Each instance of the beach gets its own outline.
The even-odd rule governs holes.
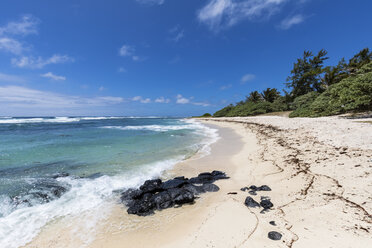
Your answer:
[[[203,194],[194,204],[158,211],[154,215],[143,217],[127,214],[124,205],[113,202],[110,208],[101,209],[80,218],[67,219],[48,225],[27,247],[202,247],[367,247],[371,244],[372,218],[371,214],[372,202],[372,153],[371,124],[362,119],[348,119],[336,117],[291,119],[284,117],[247,117],[243,118],[220,118],[199,120],[209,126],[218,129],[220,139],[211,146],[210,154],[200,158],[194,157],[177,164],[174,168],[166,172],[162,177],[169,178],[182,175],[190,178],[204,171],[220,170],[226,172],[230,179],[215,182],[220,188],[219,192]],[[107,210],[108,214],[88,230],[94,230],[94,237],[88,240],[75,235],[85,230],[76,228],[87,219],[98,216]],[[259,202],[260,197],[269,197],[274,206],[263,214],[259,208],[249,208],[243,204],[248,195]],[[251,185],[268,185],[272,191],[259,191],[256,196],[240,190]],[[281,240],[275,241],[267,237],[272,230],[282,234]]]

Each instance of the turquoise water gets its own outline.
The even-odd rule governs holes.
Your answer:
[[[0,247],[19,247],[32,239],[44,225],[53,219],[71,214],[77,214],[96,207],[112,197],[115,190],[137,186],[146,179],[158,176],[165,170],[170,168],[179,161],[191,156],[199,151],[207,151],[208,145],[217,139],[216,130],[206,127],[191,120],[164,118],[89,117],[16,118],[1,117],[0,122]],[[57,178],[57,174],[65,176]]]

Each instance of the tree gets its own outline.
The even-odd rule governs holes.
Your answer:
[[[261,101],[262,101],[262,97],[260,93],[257,91],[253,91],[253,93],[252,91],[246,99],[246,102],[250,102],[257,103]]]
[[[323,86],[326,88],[329,86],[339,82],[343,79],[349,76],[348,66],[344,59],[345,58],[341,59],[337,66],[329,66],[325,67],[324,72],[323,82]]]
[[[268,88],[262,92],[261,95],[264,100],[268,102],[272,102],[271,103],[275,101],[279,96],[280,98],[280,94],[278,90],[274,88],[273,89],[269,88]]]
[[[318,53],[315,57],[310,51],[304,51],[303,57],[298,59],[296,63],[295,62],[293,68],[291,71],[292,75],[287,78],[286,86],[292,89],[291,94],[294,98],[301,95],[314,91],[322,92],[324,89],[322,86],[322,75],[324,71],[323,66],[324,61],[328,59],[326,50],[322,49]]]
[[[372,52],[369,51],[369,48],[365,48],[362,50],[357,54],[352,57],[349,61],[348,67],[351,74],[354,74],[361,68],[372,61]]]

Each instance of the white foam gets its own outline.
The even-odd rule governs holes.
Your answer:
[[[101,128],[103,128],[124,130],[146,130],[158,132],[163,132],[176,130],[193,129],[195,128],[190,125],[141,125],[137,126],[105,126]]]
[[[198,134],[203,136],[203,138],[201,142],[200,143],[201,146],[198,152],[203,156],[210,154],[211,150],[211,145],[220,139],[220,137],[218,133],[218,130],[214,128],[208,127],[197,121],[193,119],[185,119],[181,121],[183,121],[194,128],[195,132],[199,133]]]
[[[82,120],[97,120],[116,119],[123,119],[126,117],[63,117],[43,118],[38,118],[40,117],[34,118],[17,118],[7,117],[3,117],[1,118],[0,119],[0,124],[16,124],[37,123],[61,123],[78,122]]]
[[[0,247],[17,248],[24,245],[32,240],[39,232],[41,228],[49,222],[57,218],[70,215],[78,215],[84,212],[98,208],[108,200],[113,194],[113,190],[137,187],[147,179],[160,176],[164,170],[171,168],[175,164],[183,159],[182,156],[177,158],[158,162],[143,166],[141,170],[133,173],[128,173],[116,176],[103,176],[96,179],[74,179],[69,177],[57,179],[71,185],[71,189],[60,198],[45,204],[18,209],[4,217],[0,218]]]

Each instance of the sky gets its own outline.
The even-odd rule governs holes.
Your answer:
[[[306,50],[315,52],[325,48],[330,58],[326,64],[335,64],[343,57],[348,59],[365,47],[371,47],[372,1],[366,0],[153,0],[67,0],[61,1],[31,0],[0,0],[0,116],[188,116],[214,112],[227,105],[244,99],[251,91],[272,88],[285,89],[285,82],[296,59]]]

